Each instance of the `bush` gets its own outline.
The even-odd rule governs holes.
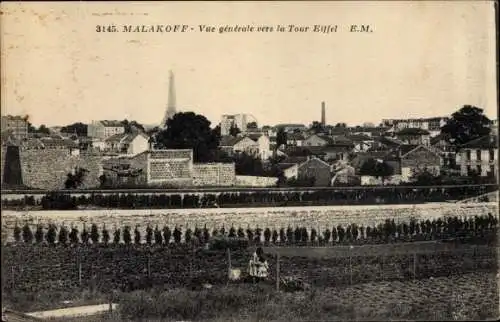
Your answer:
[[[113,239],[113,243],[117,245],[120,243],[121,236],[121,232],[120,228],[116,228],[118,229],[115,229]]]
[[[23,227],[22,231],[23,241],[30,244],[33,242],[33,234],[28,224],[26,223]]]
[[[273,229],[272,236],[272,240],[274,244],[276,244],[278,240],[279,235],[277,230],[275,229]]]
[[[109,245],[108,244],[110,240],[110,237],[109,232],[106,228],[105,223],[103,226],[102,235],[103,241],[105,245]]]
[[[78,232],[77,228],[74,227],[73,226],[69,235],[70,243],[73,244],[78,244],[79,241],[78,236]]]
[[[97,225],[94,222],[91,227],[90,237],[91,239],[93,244],[97,244],[99,241],[99,234]]]
[[[55,225],[51,224],[50,224],[46,235],[46,239],[49,245],[54,245],[56,240],[57,235],[57,231]]]
[[[134,232],[134,243],[137,244],[137,245],[141,243],[141,237],[140,232],[138,228],[138,226],[136,226]]]
[[[264,231],[264,239],[266,243],[269,243],[271,239],[271,230],[268,228],[267,227]]]
[[[16,242],[20,242],[21,241],[21,237],[22,231],[20,227],[18,225],[17,221],[16,221],[14,229],[14,238]]]
[[[159,228],[157,224],[154,231],[155,244],[160,245],[163,243],[163,239],[161,231],[160,232]]]
[[[163,240],[166,245],[168,245],[170,244],[171,236],[171,231],[169,227],[168,226],[164,226],[163,231]]]
[[[181,243],[182,233],[181,229],[176,226],[173,233],[174,241],[176,244],[180,244]]]
[[[66,227],[62,225],[59,231],[59,235],[58,240],[59,244],[64,245],[68,242],[68,231]]]
[[[35,240],[37,244],[39,244],[43,243],[44,238],[44,234],[42,225],[38,224],[37,227],[35,234]]]
[[[185,241],[186,243],[190,243],[192,240],[192,230],[188,227],[185,232]]]
[[[210,248],[214,250],[221,250],[230,249],[231,251],[235,251],[245,249],[247,249],[249,245],[249,240],[245,238],[236,238],[222,237],[218,237],[213,239],[210,241]]]
[[[90,235],[86,229],[86,226],[84,225],[81,235],[81,242],[85,244],[89,244],[90,239]]]
[[[132,242],[132,238],[129,225],[124,228],[123,236],[123,240],[126,245],[130,245]]]
[[[149,245],[153,244],[152,243],[153,235],[153,230],[148,223],[146,230],[146,243]]]

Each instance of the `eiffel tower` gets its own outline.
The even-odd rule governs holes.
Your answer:
[[[165,128],[166,126],[167,121],[173,117],[176,113],[176,103],[175,88],[174,75],[172,71],[170,71],[169,74],[169,85],[168,100],[166,113],[160,126],[161,128]]]

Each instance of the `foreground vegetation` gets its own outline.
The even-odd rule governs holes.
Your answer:
[[[463,241],[472,241],[495,242],[498,223],[498,218],[490,213],[486,215],[465,218],[451,217],[417,221],[413,218],[408,222],[400,222],[396,224],[394,220],[387,219],[384,224],[373,226],[366,226],[354,224],[333,226],[322,231],[307,227],[258,228],[226,227],[215,228],[211,231],[206,227],[170,227],[166,225],[161,228],[158,225],[154,227],[147,225],[145,236],[141,236],[141,232],[136,225],[134,231],[131,226],[117,227],[111,232],[104,224],[101,230],[94,222],[88,231],[85,225],[80,233],[75,226],[69,228],[64,225],[58,227],[54,224],[49,224],[48,227],[38,224],[34,233],[28,223],[21,227],[16,221],[13,232],[14,242],[27,244],[74,245],[81,243],[86,244],[140,244],[144,241],[148,244],[163,245],[184,243],[197,245],[208,242],[214,238],[226,237],[247,240],[248,244],[281,245],[308,245],[365,244],[420,241],[427,240],[459,239]]]
[[[37,201],[33,196],[26,196],[20,199],[6,200],[2,199],[2,209],[12,209],[28,207],[40,207],[47,210],[77,209],[79,207],[94,207],[128,209],[149,209],[153,208],[166,209],[215,207],[257,207],[315,205],[359,205],[382,204],[410,204],[430,202],[442,202],[450,200],[460,200],[498,190],[498,185],[493,184],[489,185],[434,186],[428,187],[397,186],[391,187],[361,187],[318,189],[314,188],[302,191],[286,190],[273,192],[258,190],[251,192],[204,192],[202,197],[193,193],[164,193],[158,192],[154,194],[126,193],[90,193],[90,195],[73,196],[69,193],[55,192],[49,193],[42,197],[41,201]]]
[[[184,288],[158,287],[126,293],[116,292],[112,301],[119,304],[118,310],[109,315],[100,317],[100,321],[173,321],[177,320],[206,321],[239,321],[274,320],[293,321],[316,320],[427,320],[479,320],[490,319],[498,316],[498,293],[494,273],[476,273],[458,276],[442,277],[412,281],[374,282],[345,287],[333,287],[316,288],[296,293],[276,292],[271,284],[248,284],[216,286],[210,289],[195,291]],[[66,306],[74,306],[83,304],[108,303],[110,299],[109,294],[85,291],[77,292],[63,291],[59,292],[17,293],[4,299],[7,307],[27,312]],[[69,321],[95,321],[95,318],[69,319]],[[71,304],[61,304],[65,300],[72,300]]]

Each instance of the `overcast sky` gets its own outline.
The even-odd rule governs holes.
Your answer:
[[[156,124],[162,121],[168,98],[168,71],[173,69],[176,79],[177,106],[179,111],[193,111],[204,115],[214,123],[218,123],[222,114],[247,113],[254,115],[261,125],[281,123],[309,123],[320,118],[321,101],[325,101],[327,123],[345,122],[351,124],[370,122],[379,123],[382,118],[423,117],[449,115],[465,103],[482,107],[491,119],[497,116],[493,2],[362,2],[190,3],[23,3],[2,3],[2,114],[28,114],[33,124],[63,125],[78,121],[87,122],[96,119],[133,119],[146,124]],[[271,26],[291,24],[309,26],[316,24],[338,25],[338,32],[330,34],[310,33],[201,33],[196,31],[199,24]],[[96,24],[114,24],[120,29],[123,24],[186,24],[195,29],[186,33],[96,33]],[[369,24],[374,31],[370,33],[348,33],[350,24]]]

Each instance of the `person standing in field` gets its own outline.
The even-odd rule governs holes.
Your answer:
[[[258,247],[256,251],[250,260],[249,265],[249,275],[253,278],[254,282],[263,280],[268,277],[268,272],[269,266],[267,261],[265,258],[263,250],[261,247]]]

